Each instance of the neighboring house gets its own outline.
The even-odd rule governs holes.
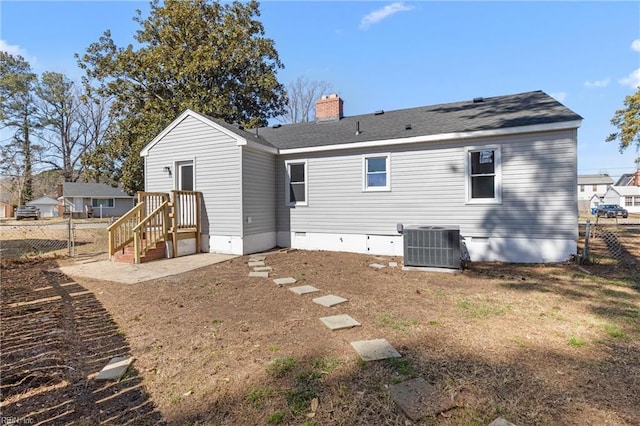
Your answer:
[[[607,191],[613,184],[613,180],[608,174],[591,174],[589,175],[579,175],[577,188],[578,194],[578,200],[592,200],[593,195],[597,195],[601,201]]]
[[[617,204],[623,207],[630,213],[640,213],[640,186],[612,186],[606,194],[604,198],[604,204]]]
[[[638,169],[633,173],[623,174],[616,182],[614,186],[640,186],[640,169]]]
[[[131,209],[135,203],[135,198],[127,194],[120,188],[115,188],[109,185],[98,183],[78,183],[64,182],[60,191],[61,193],[58,199],[65,215],[72,215],[78,217],[85,217],[88,211],[92,212],[93,217],[117,217],[121,216]]]
[[[49,197],[45,196],[31,201],[26,203],[28,205],[37,207],[40,211],[40,215],[42,218],[58,216],[58,201]]]
[[[578,234],[576,184],[577,130],[583,118],[541,91],[525,93],[392,111],[384,111],[344,118],[343,100],[336,95],[325,96],[316,103],[316,122],[267,127],[248,132],[235,125],[186,110],[143,149],[146,192],[167,192],[174,189],[202,191],[202,250],[246,255],[276,246],[402,256],[403,238],[396,225],[458,226],[472,261],[548,262],[563,261],[576,253]]]
[[[14,216],[13,211],[13,206],[11,203],[11,198],[10,194],[6,193],[0,193],[0,218],[11,218]]]

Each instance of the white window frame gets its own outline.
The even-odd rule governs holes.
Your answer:
[[[308,161],[305,159],[301,160],[285,160],[285,205],[291,207],[304,206],[308,206],[308,187],[309,183],[308,166]],[[305,202],[299,202],[291,201],[290,196],[290,165],[304,165],[304,179],[305,188],[304,186]]]
[[[181,160],[174,161],[173,169],[174,173],[174,189],[177,190],[181,187],[181,168],[184,166],[192,166],[192,173],[193,191],[196,191],[196,164],[195,157],[191,159]]]
[[[362,156],[362,190],[365,192],[378,192],[391,191],[391,153],[379,153],[377,154],[367,154]],[[381,158],[383,157],[385,158],[386,186],[368,186],[368,171],[367,169],[368,159],[375,158]]]
[[[474,146],[465,148],[465,181],[466,203],[469,204],[502,204],[502,184],[501,161],[501,145],[488,145],[486,146]],[[478,152],[481,151],[494,151],[494,198],[472,198],[472,185],[471,180],[472,176],[471,171],[472,167],[471,160],[471,153]]]
[[[109,197],[96,197],[91,199],[91,207],[94,209],[98,209],[102,208],[104,209],[111,208],[115,208],[116,201],[115,198]],[[101,205],[95,206],[93,205],[94,201],[95,200],[112,200],[112,206],[99,206]]]

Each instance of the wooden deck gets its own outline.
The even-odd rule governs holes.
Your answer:
[[[201,245],[201,210],[202,194],[197,191],[181,191],[175,190],[170,193],[144,192],[139,192],[137,205],[115,222],[108,227],[109,243],[109,256],[113,259],[117,252],[132,254],[133,263],[140,263],[145,260],[145,255],[153,249],[155,254],[149,257],[158,258],[157,247],[161,245],[168,246],[171,257],[176,257],[180,256],[178,241],[188,238],[195,238],[195,252],[199,254]],[[126,256],[126,262],[132,256]]]

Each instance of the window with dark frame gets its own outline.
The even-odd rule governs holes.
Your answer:
[[[305,163],[290,163],[287,165],[287,169],[289,180],[289,185],[287,204],[291,205],[302,204],[306,204],[306,186]]]
[[[470,196],[471,199],[496,199],[496,149],[491,150],[478,150],[469,152],[470,170],[470,187],[471,185]]]

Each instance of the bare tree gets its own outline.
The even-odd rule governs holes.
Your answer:
[[[86,166],[82,161],[83,157],[98,146],[109,125],[108,108],[108,102],[104,99],[92,99],[80,92],[73,82],[60,73],[44,72],[41,77],[36,93],[39,99],[39,109],[38,113],[40,128],[39,136],[44,145],[46,152],[40,162],[60,171],[65,182],[77,181],[82,174]]]
[[[288,102],[286,106],[286,110],[281,118],[284,123],[292,123],[309,122],[315,120],[315,103],[323,94],[327,94],[331,89],[331,85],[325,81],[311,81],[306,78],[301,76],[287,85],[286,89],[288,98]]]

